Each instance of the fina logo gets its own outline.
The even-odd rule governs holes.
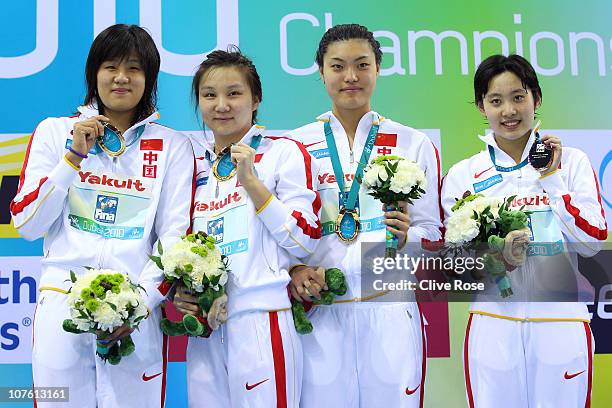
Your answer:
[[[604,185],[605,187],[604,179],[605,171],[609,164],[612,160],[612,149],[606,155],[602,161],[599,172],[599,181],[601,185],[601,189],[600,193],[603,200],[608,207],[608,208],[612,209],[612,203],[605,198],[604,193]],[[610,191],[606,191],[606,193],[610,193]]]
[[[35,74],[43,70],[52,63],[58,52],[59,22],[59,0],[37,0],[36,4],[35,49],[27,54],[10,57],[0,57],[0,78],[20,78]],[[161,57],[161,71],[174,75],[183,76],[191,76],[194,70],[211,50],[197,54],[181,54],[168,51],[163,47],[162,18],[162,0],[139,0],[140,25],[148,30],[158,47]],[[216,9],[217,43],[215,49],[224,49],[230,44],[239,45],[238,6],[238,0],[216,0]],[[116,23],[116,0],[93,0],[93,38],[107,27]]]
[[[96,208],[94,214],[94,219],[100,222],[114,224],[115,222],[118,203],[118,198],[104,195],[98,195],[96,202]]]

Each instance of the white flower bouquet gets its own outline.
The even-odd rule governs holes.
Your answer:
[[[485,249],[484,257],[484,268],[490,275],[498,287],[503,298],[512,295],[511,283],[506,271],[524,263],[526,259],[526,249],[529,241],[528,218],[530,212],[521,210],[510,210],[509,206],[516,196],[503,199],[496,197],[486,197],[481,194],[472,195],[467,191],[463,198],[458,200],[452,208],[452,213],[448,220],[445,237],[446,245],[454,250],[469,249]]]
[[[184,236],[165,252],[159,243],[158,248],[159,256],[149,256],[164,273],[164,285],[169,286],[183,285],[187,290],[198,296],[198,304],[205,315],[200,316],[184,315],[182,322],[173,322],[164,318],[161,323],[162,331],[168,335],[174,336],[183,335],[208,337],[227,318],[225,286],[228,280],[228,258],[222,255],[215,244],[215,239],[203,232]]]
[[[119,327],[126,325],[132,328],[137,328],[140,322],[148,316],[148,310],[140,293],[141,287],[132,283],[128,276],[113,270],[88,268],[88,272],[84,275],[77,278],[76,274],[71,271],[70,276],[73,284],[68,293],[68,302],[71,318],[63,320],[63,329],[68,332],[75,333],[96,333],[99,340],[103,340]],[[129,355],[135,350],[135,345],[129,335],[120,340],[109,349],[98,340],[97,353],[103,360],[115,365],[120,362],[122,357]]]
[[[419,199],[427,187],[427,180],[424,172],[417,163],[397,156],[383,155],[372,160],[365,172],[363,182],[369,195],[381,201],[386,207],[386,211],[393,211],[399,207],[398,203],[402,201],[412,204],[414,200]],[[387,230],[386,237],[386,245],[385,256],[394,258],[396,254],[398,245],[398,239]]]

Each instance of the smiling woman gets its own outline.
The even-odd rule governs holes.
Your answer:
[[[34,387],[70,387],[70,407],[110,406],[163,406],[164,398],[166,342],[159,331],[160,305],[166,295],[157,289],[163,274],[147,257],[161,241],[166,248],[189,228],[193,178],[193,152],[187,138],[172,130],[152,122],[160,117],[155,110],[157,80],[160,58],[152,38],[140,26],[114,25],[102,31],[92,43],[86,66],[87,97],[75,116],[46,119],[40,123],[30,140],[17,194],[10,206],[15,227],[25,239],[34,239],[44,235],[45,254],[40,281],[41,296],[35,313],[32,359]],[[69,334],[62,329],[62,322],[71,316],[67,300],[71,272],[83,277],[86,266],[117,271],[127,275],[145,289],[142,294],[150,314],[135,333],[128,324],[113,328],[111,336],[100,340],[108,348],[131,333],[137,351],[118,365],[109,367],[96,358],[96,337],[90,334]]]
[[[319,116],[317,121],[290,132],[290,136],[306,145],[321,166],[321,175],[333,174],[332,178],[320,177],[319,190],[322,203],[323,238],[315,253],[305,257],[291,269],[292,281],[290,287],[293,297],[300,301],[312,300],[308,294],[318,295],[325,282],[321,282],[317,271],[318,267],[328,268],[341,267],[347,278],[349,289],[341,304],[319,306],[310,318],[316,330],[303,338],[304,356],[304,377],[300,407],[341,406],[372,406],[417,407],[423,404],[425,373],[425,351],[423,322],[411,292],[406,292],[406,302],[383,304],[386,302],[360,302],[364,294],[371,294],[376,288],[362,287],[362,242],[385,242],[387,232],[397,237],[401,250],[408,242],[419,243],[424,239],[435,241],[440,238],[440,220],[436,211],[438,199],[439,164],[433,144],[423,133],[388,119],[371,110],[371,100],[379,74],[382,55],[379,43],[365,26],[354,24],[343,24],[331,28],[322,37],[315,57],[319,72],[331,100],[332,110]],[[400,201],[400,208],[383,211],[381,202],[368,195],[361,185],[363,166],[378,155],[396,155],[416,162],[425,171],[430,189],[412,205]]]
[[[301,344],[295,329],[286,287],[290,280],[288,269],[291,257],[300,257],[312,252],[322,231],[318,217],[320,201],[312,186],[317,167],[302,145],[284,137],[263,137],[263,127],[256,124],[257,110],[262,100],[262,89],[259,76],[252,61],[235,48],[228,51],[214,51],[201,63],[194,77],[192,89],[205,125],[213,132],[213,144],[199,137],[192,140],[198,163],[198,178],[192,228],[213,235],[222,254],[227,255],[231,266],[231,277],[227,284],[228,319],[226,324],[213,331],[209,338],[190,337],[187,350],[189,406],[209,405],[216,407],[241,406],[282,407],[297,406],[300,396],[302,368]],[[178,287],[174,301],[178,311],[207,318],[193,295]]]

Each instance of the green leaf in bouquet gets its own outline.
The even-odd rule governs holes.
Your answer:
[[[142,315],[138,317],[134,320],[134,325],[135,325],[146,318],[148,316],[146,315]],[[138,330],[138,327],[137,328]]]
[[[86,320],[91,318],[90,317],[90,316],[84,311],[80,309],[78,310],[79,314],[79,317]]]
[[[112,365],[116,365],[120,363],[121,359],[120,346],[116,343],[109,351],[106,355],[106,361],[107,361]]]
[[[119,342],[119,353],[121,357],[124,357],[129,355],[135,351],[135,346],[133,341],[130,335],[126,335],[128,336],[122,338]]]
[[[76,275],[74,271],[70,270],[70,279],[72,283],[74,283],[78,280],[77,279]]]
[[[192,272],[193,270],[193,265],[189,264],[185,264],[187,265],[184,265],[184,270],[188,273]]]
[[[110,302],[107,302],[107,303],[111,309],[115,312],[117,311],[117,306]]]
[[[78,329],[76,324],[70,319],[65,319],[62,324],[63,330],[70,333],[79,334],[85,333],[87,332],[79,329]]]
[[[159,255],[163,255],[163,248],[161,240],[158,240],[157,247]]]
[[[221,275],[215,275],[210,278],[210,284],[211,286],[215,286],[218,285],[219,281],[220,281]]]
[[[214,290],[212,288],[208,287],[202,293],[198,298],[198,303],[202,310],[208,313],[213,302],[215,298]]]
[[[207,276],[205,275],[207,274],[203,274],[202,283],[203,286],[207,286],[211,283],[210,282]]]
[[[161,261],[161,257],[152,255],[148,255],[149,259],[154,262],[159,269],[163,271],[164,269],[163,265]]]
[[[192,285],[190,284],[192,283],[190,278],[186,275],[183,275],[181,279],[182,279],[183,283],[184,284],[186,288],[191,288]]]

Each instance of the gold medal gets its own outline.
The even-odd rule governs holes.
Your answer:
[[[354,241],[357,237],[360,231],[360,221],[357,209],[349,210],[342,208],[340,211],[336,221],[335,231],[339,238],[344,242],[349,243]]]
[[[98,137],[96,141],[101,150],[107,154],[112,157],[118,157],[124,152],[126,148],[126,144],[125,139],[121,132],[115,127],[111,124],[107,122],[102,122],[104,129],[104,134]]]
[[[215,178],[220,181],[226,181],[232,178],[236,173],[236,166],[231,160],[230,147],[227,147],[219,154],[217,158],[214,162],[212,168],[212,172]]]

